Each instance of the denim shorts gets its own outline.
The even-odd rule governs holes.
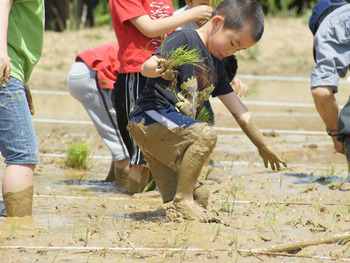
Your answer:
[[[39,155],[39,149],[34,126],[22,82],[15,78],[11,77],[10,81],[0,92],[0,150],[2,155],[5,159],[5,163],[18,164],[38,164],[40,160]]]

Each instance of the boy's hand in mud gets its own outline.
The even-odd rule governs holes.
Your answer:
[[[264,162],[265,168],[268,168],[268,164],[270,163],[271,169],[274,170],[277,168],[277,170],[281,170],[280,164],[283,164],[284,167],[287,167],[287,165],[284,159],[279,156],[272,148],[268,146],[263,146],[265,147],[260,147],[258,150],[260,155],[262,158]]]
[[[7,83],[8,84],[10,79],[11,73],[11,65],[10,61],[8,57],[0,57],[0,71],[1,81],[4,77],[5,83]],[[4,87],[6,86],[6,84],[2,84],[2,87],[1,85],[0,90]]]
[[[31,115],[34,115],[35,111],[34,109],[34,105],[32,97],[29,86],[27,85],[29,84],[24,84],[24,87],[27,100]]]

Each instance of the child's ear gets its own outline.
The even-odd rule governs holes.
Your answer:
[[[211,19],[212,21],[213,28],[216,27],[221,27],[223,25],[224,21],[224,17],[220,16],[221,15],[217,15],[215,16]]]

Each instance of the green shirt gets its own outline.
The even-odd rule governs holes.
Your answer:
[[[14,0],[9,16],[9,22],[7,39],[8,47],[8,53],[11,63],[11,76],[20,80],[24,83],[28,82],[29,79],[35,65],[38,61],[42,53],[44,34],[44,23],[45,19],[44,8],[44,0]]]

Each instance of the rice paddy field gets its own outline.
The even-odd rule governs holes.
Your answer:
[[[250,94],[241,100],[246,104],[268,141],[287,161],[289,167],[278,171],[265,169],[256,149],[218,99],[210,99],[215,115],[215,125],[218,135],[218,143],[211,156],[211,162],[203,168],[201,179],[205,181],[211,192],[208,209],[215,212],[222,219],[220,223],[201,223],[196,221],[172,220],[166,216],[167,205],[163,204],[157,191],[131,195],[116,188],[115,183],[103,182],[110,168],[111,157],[107,148],[99,137],[83,107],[68,94],[65,83],[67,75],[77,52],[116,40],[113,31],[110,27],[86,29],[61,33],[46,32],[45,46],[42,59],[37,66],[29,83],[33,94],[36,112],[33,118],[36,127],[41,153],[41,163],[35,171],[33,216],[22,218],[6,218],[2,200],[0,200],[0,262],[185,262],[337,262],[350,261],[349,237],[350,221],[350,183],[345,156],[334,152],[330,137],[326,134],[324,125],[314,107],[310,91],[310,75],[313,68],[312,47],[312,35],[302,18],[267,18],[264,37],[255,48],[238,53],[238,76],[249,86]],[[64,165],[67,145],[76,141],[82,141],[91,147],[88,170],[71,169]],[[350,82],[342,80],[336,97],[341,107],[345,104],[350,94]],[[6,167],[2,161],[0,168]]]

